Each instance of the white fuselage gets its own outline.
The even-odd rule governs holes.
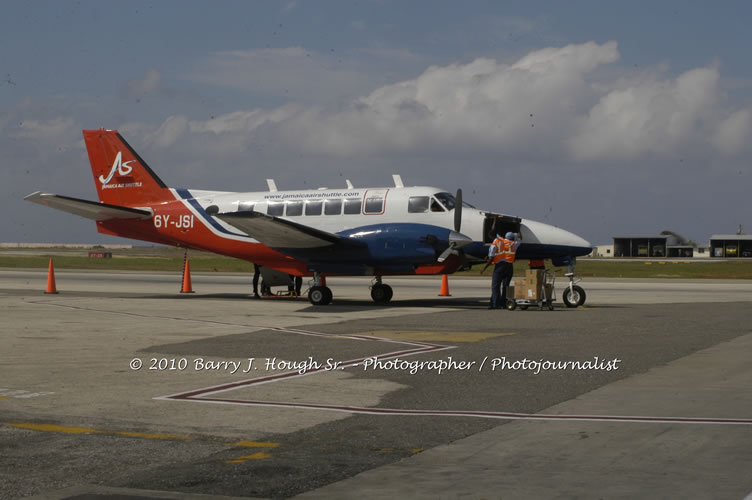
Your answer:
[[[334,234],[364,226],[392,223],[409,223],[433,225],[449,229],[454,229],[454,210],[447,207],[455,199],[448,192],[432,187],[393,187],[389,188],[358,188],[252,192],[227,192],[190,190],[191,195],[205,211],[221,213],[250,210],[279,217]],[[589,242],[571,232],[546,224],[528,219],[521,219],[520,226],[523,242],[574,247],[590,247]],[[486,212],[465,204],[462,211],[461,233],[478,242],[484,241],[484,221],[487,215],[496,212]],[[229,232],[237,233],[236,229],[218,220]]]

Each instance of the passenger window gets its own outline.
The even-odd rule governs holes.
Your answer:
[[[384,197],[373,197],[371,198],[366,198],[364,210],[364,214],[379,214],[383,213],[384,209]]]
[[[361,210],[361,206],[362,202],[361,199],[346,199],[344,202],[344,214],[360,214]]]
[[[312,216],[321,215],[322,211],[323,201],[305,201],[305,216]]]
[[[325,215],[340,215],[342,212],[342,199],[326,199],[324,206],[324,211]]]
[[[416,196],[409,198],[408,207],[408,213],[420,213],[427,212],[429,207],[429,196]]]
[[[284,209],[284,202],[268,202],[267,207],[267,214],[271,216],[282,216]]]
[[[286,216],[298,216],[302,215],[303,211],[303,201],[289,201],[286,205]]]
[[[237,211],[241,212],[252,211],[254,207],[254,203],[250,202],[239,202]]]
[[[432,198],[431,201],[431,212],[444,212],[445,210],[437,200]]]

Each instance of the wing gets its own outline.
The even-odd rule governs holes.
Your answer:
[[[320,248],[343,245],[353,247],[364,247],[364,243],[331,233],[323,231],[285,219],[275,217],[257,212],[247,211],[216,214],[216,217],[242,231],[270,248],[281,249],[307,249]]]
[[[148,219],[152,217],[153,213],[150,209],[139,209],[120,206],[47,193],[35,192],[23,198],[29,201],[67,212],[90,219],[98,221],[102,221],[114,219]]]

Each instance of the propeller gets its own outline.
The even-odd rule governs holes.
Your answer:
[[[455,231],[451,231],[449,234],[449,245],[436,260],[439,262],[444,262],[448,258],[450,254],[458,254],[460,258],[464,258],[461,248],[472,243],[472,239],[465,235]]]
[[[449,245],[436,260],[443,263],[451,254],[459,255],[464,267],[466,260],[464,252],[459,249],[473,242],[472,239],[461,233],[462,213],[462,189],[458,188],[455,196],[454,219],[454,231],[450,232],[449,237]]]
[[[462,199],[462,189],[458,187],[455,198],[456,200],[454,218],[454,227],[455,231],[459,233],[461,232],[462,212],[462,208],[463,204]]]

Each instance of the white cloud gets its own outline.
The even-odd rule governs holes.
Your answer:
[[[430,67],[417,78],[380,87],[364,97],[355,100],[345,110],[333,111],[312,107],[289,111],[282,119],[274,118],[280,110],[244,112],[245,116],[254,113],[253,122],[244,123],[219,116],[219,122],[234,122],[236,131],[252,132],[256,121],[270,121],[278,124],[281,136],[285,142],[307,151],[337,155],[347,155],[380,151],[411,151],[426,148],[470,148],[526,150],[530,153],[562,146],[559,127],[564,129],[585,96],[584,75],[601,64],[618,59],[618,50],[614,41],[601,45],[591,43],[533,52],[512,65],[501,64],[492,59],[480,58],[469,63]],[[301,49],[288,49],[282,57],[301,57]]]
[[[634,158],[645,153],[668,154],[683,146],[690,145],[701,139],[700,135],[713,125],[717,110],[719,71],[714,68],[699,68],[688,71],[674,80],[659,80],[653,79],[609,92],[601,98],[599,103],[593,107],[578,128],[577,132],[570,142],[572,155],[576,159],[595,159]]]
[[[161,148],[171,148],[175,142],[189,130],[188,123],[188,119],[184,116],[171,116],[161,125],[154,135],[153,140],[154,144]]]
[[[752,137],[752,114],[749,109],[742,109],[732,114],[720,123],[715,134],[712,139],[713,144],[717,150],[723,153],[731,155],[736,154],[742,151]]]
[[[703,67],[690,70],[674,78],[665,77],[665,68],[625,79],[611,71],[606,79],[594,73],[598,67],[619,61],[617,42],[587,43],[533,51],[509,65],[489,58],[479,58],[467,63],[430,67],[416,78],[384,85],[338,109],[293,103],[272,109],[239,110],[203,122],[173,115],[158,130],[154,144],[162,148],[171,146],[184,134],[224,135],[223,144],[227,145],[227,135],[235,135],[232,151],[241,150],[263,134],[265,142],[306,153],[348,157],[367,154],[409,153],[414,154],[496,154],[512,160],[574,161],[633,160],[647,154],[671,156],[693,152],[706,155],[716,151],[734,155],[743,148],[752,126],[749,110],[728,110],[720,86],[720,73],[717,67]],[[247,60],[249,68],[265,57],[292,71],[291,61],[308,60],[308,52],[301,48],[226,53],[234,58]]]
[[[56,118],[45,120],[39,120],[31,119],[22,121],[19,125],[16,135],[20,137],[42,139],[57,139],[63,137],[69,137],[75,127],[75,122],[73,118],[69,117],[56,117]]]

